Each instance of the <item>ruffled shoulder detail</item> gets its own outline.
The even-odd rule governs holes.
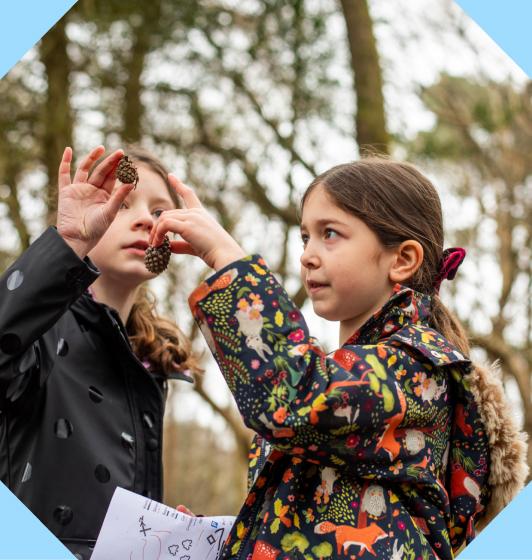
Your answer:
[[[394,346],[406,346],[412,348],[436,366],[442,366],[461,363],[467,364],[471,361],[466,357],[444,337],[440,333],[424,324],[409,324],[396,332],[387,339],[388,343]]]

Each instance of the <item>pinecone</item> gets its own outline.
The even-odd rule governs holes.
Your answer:
[[[116,172],[116,176],[121,182],[125,184],[129,184],[134,183],[136,189],[139,178],[138,173],[136,168],[133,164],[129,159],[127,155],[124,155],[121,159],[117,167]]]
[[[167,268],[170,258],[171,253],[169,237],[165,235],[163,242],[161,245],[157,247],[151,246],[146,249],[144,261],[146,267],[151,273],[159,274]]]

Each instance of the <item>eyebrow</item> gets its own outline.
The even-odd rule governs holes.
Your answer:
[[[154,198],[150,198],[149,200],[151,204],[168,204],[172,206],[174,208],[175,204],[173,200],[161,197],[156,197]],[[131,190],[128,194],[126,198],[130,198],[132,195],[134,199],[136,194],[135,190]]]
[[[318,220],[313,223],[317,225],[317,226],[322,227],[326,225],[345,226],[346,224],[337,220],[324,218]],[[303,223],[300,224],[300,229],[307,229],[307,226]]]
[[[174,205],[174,202],[171,200],[164,198],[163,198],[157,197],[159,198],[151,199],[151,201],[155,204],[162,204],[167,203],[173,205]]]

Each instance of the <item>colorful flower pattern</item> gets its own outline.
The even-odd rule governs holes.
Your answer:
[[[258,255],[232,263],[199,286],[189,298],[191,309],[227,381],[246,424],[258,433],[250,452],[250,491],[223,550],[222,558],[253,560],[275,559],[378,558],[399,560],[450,559],[462,544],[474,537],[474,518],[482,512],[488,500],[488,440],[467,381],[470,361],[429,325],[430,298],[397,284],[389,302],[339,349],[327,356],[316,340],[310,337],[303,317]]]

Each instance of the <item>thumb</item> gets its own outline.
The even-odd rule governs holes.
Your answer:
[[[170,246],[172,253],[179,254],[188,254],[196,256],[199,256],[196,251],[190,243],[183,241],[170,241]]]
[[[194,513],[186,507],[183,505],[178,505],[175,509],[180,512],[190,516],[194,516]]]
[[[121,206],[127,196],[134,188],[134,184],[127,184],[123,185],[120,185],[111,195],[109,199],[105,204],[103,208],[103,212],[109,220],[109,223],[113,221]]]

